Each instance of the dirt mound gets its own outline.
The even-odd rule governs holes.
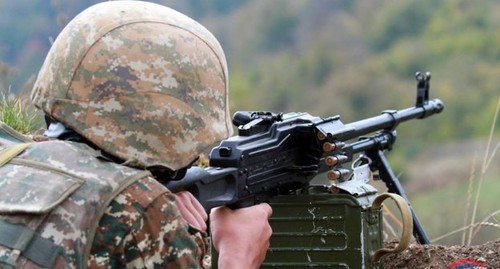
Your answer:
[[[398,254],[390,254],[383,258],[384,264],[386,269],[406,268],[417,269],[421,268],[432,269],[455,268],[500,269],[500,239],[480,245],[472,246],[452,246],[411,244],[406,250]],[[389,242],[388,245],[393,248],[397,242]]]

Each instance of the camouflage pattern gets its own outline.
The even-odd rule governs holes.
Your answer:
[[[63,252],[55,260],[53,268],[166,268],[203,268],[207,257],[207,248],[206,235],[190,228],[177,209],[174,197],[166,188],[149,176],[149,172],[119,165],[106,160],[97,152],[83,144],[61,141],[34,142],[22,153],[0,168],[0,192],[0,221],[21,224],[33,230],[37,230],[37,235],[65,248]],[[0,267],[7,262],[15,263],[17,268],[41,268],[14,250],[0,245]],[[11,138],[5,132],[0,132],[0,151],[20,141]]]
[[[220,45],[213,35],[197,22],[171,9],[156,4],[137,1],[111,1],[95,5],[82,12],[66,26],[55,41],[40,71],[32,93],[32,101],[48,115],[84,136],[106,152],[126,161],[129,165],[139,167],[161,166],[177,170],[190,164],[200,152],[232,134],[227,97],[227,63]]]
[[[174,196],[168,192],[151,201],[151,197],[157,196],[158,190],[164,189],[158,182],[150,178],[144,178],[129,187],[112,202],[101,220],[93,244],[89,264],[90,268],[206,268],[204,261],[208,255],[207,249],[209,245],[206,241],[206,235],[189,227],[176,208]]]
[[[141,178],[148,176],[149,172],[122,166],[98,159],[99,153],[83,144],[58,141],[43,142],[33,143],[22,153],[0,168],[0,188],[2,194],[0,198],[0,220],[9,223],[15,223],[36,231],[37,235],[63,247],[64,262],[72,268],[84,268],[98,222],[110,201],[127,186]],[[0,146],[2,150],[12,144],[12,140],[0,138]]]

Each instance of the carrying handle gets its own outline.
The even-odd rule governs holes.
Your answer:
[[[384,200],[391,198],[396,204],[401,213],[403,226],[402,227],[402,232],[401,237],[397,246],[393,249],[389,248],[382,248],[377,250],[374,254],[372,258],[374,262],[378,262],[381,258],[387,254],[394,253],[399,253],[406,249],[411,241],[413,228],[413,221],[410,209],[405,199],[399,195],[392,193],[383,193],[376,197],[372,204],[371,209],[376,210],[380,209]]]

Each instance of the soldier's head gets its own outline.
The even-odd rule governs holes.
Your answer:
[[[227,64],[222,48],[214,36],[204,27],[192,19],[169,8],[152,3],[136,1],[109,1],[92,6],[75,17],[62,31],[54,42],[39,73],[31,96],[34,104],[43,110],[47,116],[73,130],[107,153],[117,158],[139,167],[165,167],[171,170],[177,170],[188,165],[205,149],[232,133],[228,105]]]

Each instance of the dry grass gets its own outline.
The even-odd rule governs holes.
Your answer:
[[[498,143],[494,146],[492,146],[493,135],[495,130],[495,126],[500,108],[500,97],[497,104],[497,107],[491,127],[487,145],[483,159],[481,172],[479,176],[477,189],[472,211],[472,214],[470,219],[470,223],[468,231],[468,236],[466,244],[470,245],[472,241],[473,235],[476,234],[482,225],[476,225],[476,218],[477,210],[479,203],[479,198],[481,194],[482,187],[484,176],[490,165],[492,160],[500,146],[500,143]],[[497,227],[500,228],[500,226]]]
[[[429,214],[434,221],[427,223],[432,226],[423,226],[428,234],[434,234],[431,242],[436,243],[444,240],[452,244],[470,245],[485,242],[485,240],[494,240],[499,238],[484,236],[497,234],[500,229],[500,209],[488,205],[489,214],[481,220],[485,213],[485,209],[481,205],[481,203],[491,204],[490,198],[483,199],[485,195],[491,197],[491,189],[485,189],[493,175],[499,171],[497,165],[498,156],[496,156],[500,147],[500,142],[494,137],[495,129],[500,111],[500,97],[494,114],[488,138],[484,143],[466,143],[445,148],[436,148],[425,156],[434,156],[433,160],[427,160],[416,165],[418,169],[419,181],[406,182],[405,190],[411,183],[415,184],[410,192],[410,202],[412,194],[431,192],[427,195],[420,195],[420,199],[416,210],[421,222],[429,222]],[[461,207],[455,211],[446,213],[442,210],[451,209],[445,197],[441,199],[435,199],[435,195],[445,195],[443,191],[438,190],[443,186],[454,186],[454,190],[461,192],[460,182],[456,180],[468,174],[468,178],[463,189],[463,197],[457,193],[448,199],[459,199],[464,202],[464,206],[452,201],[454,207]],[[395,210],[390,205],[384,209],[384,239],[396,239],[401,227],[391,210]],[[462,219],[463,223],[461,227],[449,229],[451,218],[455,221]],[[444,227],[437,219],[436,214],[451,214],[442,216],[448,219]],[[419,213],[425,213],[426,218],[422,218]],[[454,214],[464,213],[463,218]],[[473,154],[472,161],[469,159]],[[428,195],[433,196],[430,200]],[[423,165],[427,169],[422,169]]]
[[[488,138],[487,144],[481,165],[481,169],[478,174],[476,170],[476,164],[478,156],[477,151],[475,154],[472,161],[472,166],[468,182],[467,197],[465,207],[464,226],[460,228],[432,239],[433,242],[438,241],[461,232],[462,232],[462,245],[470,245],[481,228],[486,227],[492,227],[496,229],[500,229],[500,222],[495,216],[500,214],[500,210],[493,212],[481,221],[477,221],[477,214],[479,206],[479,202],[483,185],[484,176],[490,167],[492,161],[500,147],[500,141],[493,146],[493,136],[500,108],[500,98],[499,98]],[[474,189],[475,183],[478,186]],[[472,202],[473,195],[475,200]],[[491,218],[494,222],[490,222]]]

